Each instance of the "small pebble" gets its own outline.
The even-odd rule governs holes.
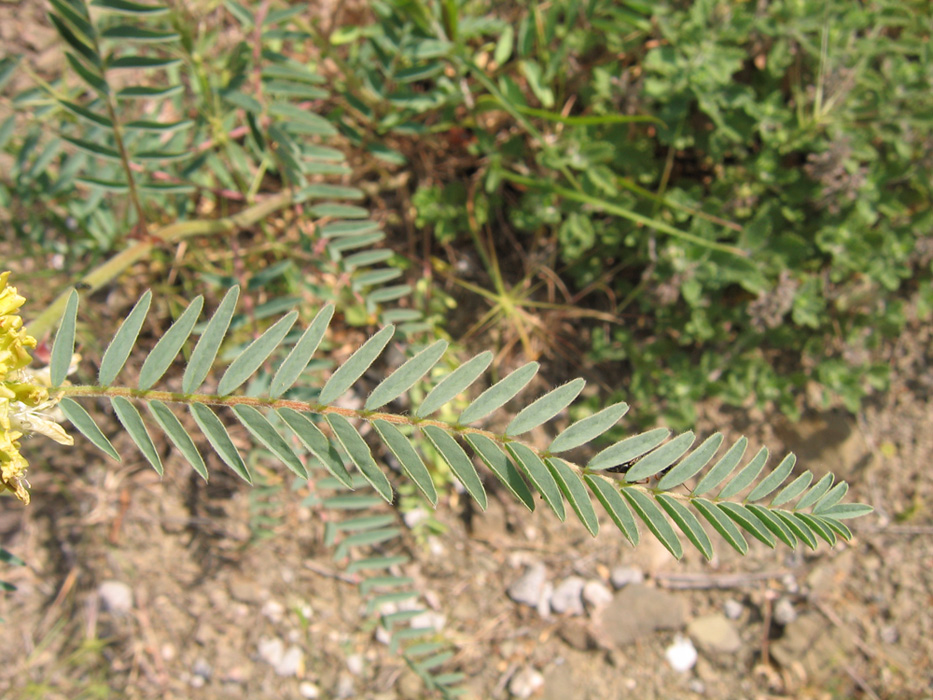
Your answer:
[[[899,630],[893,625],[884,625],[880,631],[880,635],[883,642],[887,644],[894,644],[898,642],[899,638]]]
[[[525,573],[508,587],[507,592],[509,596],[513,601],[533,607],[539,606],[545,587],[547,575],[546,567],[540,563],[536,563],[528,568]]]
[[[440,612],[428,610],[410,619],[410,627],[413,629],[432,629],[439,632],[444,629],[446,622],[446,616]]]
[[[301,683],[300,682],[298,690],[301,697],[307,700],[317,700],[320,696],[320,689],[313,683],[305,681]]]
[[[613,599],[613,594],[601,581],[595,580],[591,580],[586,583],[584,587],[582,596],[585,603],[590,609],[600,608],[610,603]]]
[[[406,512],[402,515],[404,522],[409,529],[414,529],[419,524],[429,518],[429,514],[424,508],[415,508]]]
[[[582,596],[586,583],[583,578],[576,576],[570,576],[555,587],[550,599],[550,606],[553,611],[561,614],[578,615],[582,615],[584,611]]]
[[[364,660],[361,654],[353,654],[346,657],[346,663],[348,671],[355,676],[361,676],[364,670]]]
[[[356,697],[356,693],[354,684],[353,677],[345,673],[340,675],[334,693],[337,698],[346,699]]]
[[[731,620],[736,620],[740,618],[744,612],[744,608],[743,604],[736,600],[730,598],[725,601],[723,605],[723,610],[726,617]]]
[[[129,613],[133,606],[133,593],[131,588],[122,581],[103,581],[98,588],[98,595],[104,609],[115,615],[125,615]]]
[[[273,600],[269,600],[264,603],[261,610],[264,616],[274,623],[280,622],[284,615],[285,609],[283,605],[277,601]]]
[[[286,677],[302,675],[304,668],[304,663],[303,654],[300,648],[296,646],[291,646],[285,653],[280,663],[274,668],[277,675]]]
[[[209,663],[204,658],[198,658],[194,663],[192,667],[192,673],[196,676],[203,678],[206,681],[210,680],[212,673],[212,669]]]
[[[691,679],[688,685],[689,690],[695,694],[704,695],[706,690],[705,685],[702,680],[695,678]]]
[[[617,589],[623,588],[624,586],[634,584],[641,584],[644,580],[644,575],[641,569],[637,567],[627,566],[620,566],[613,569],[610,575],[610,580],[613,586]]]
[[[544,679],[541,673],[531,667],[524,667],[515,674],[511,679],[508,686],[509,691],[512,696],[521,700],[529,698],[544,684]]]
[[[675,639],[672,645],[665,650],[665,657],[671,667],[678,672],[686,672],[693,668],[697,661],[698,657],[697,651],[690,640],[682,636],[678,635]]]
[[[786,596],[781,598],[775,603],[772,614],[775,622],[780,625],[785,626],[789,625],[797,619],[797,613],[791,600]]]

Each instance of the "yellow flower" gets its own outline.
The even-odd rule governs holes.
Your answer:
[[[35,374],[26,369],[32,359],[27,349],[36,347],[36,339],[28,335],[23,327],[22,318],[16,313],[25,301],[7,282],[10,272],[2,272],[0,276],[0,491],[8,489],[27,505],[30,500],[26,478],[27,460],[19,453],[20,445],[19,440],[23,435],[38,432],[64,444],[73,444],[73,440],[49,414],[58,402],[58,397],[50,398],[41,371]]]

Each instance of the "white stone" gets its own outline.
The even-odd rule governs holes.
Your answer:
[[[300,683],[298,688],[300,696],[308,700],[317,700],[320,696],[320,689],[313,683],[306,681]]]
[[[723,612],[728,619],[735,620],[739,619],[742,615],[744,611],[744,606],[739,601],[730,598],[725,601],[723,605]]]
[[[623,588],[624,586],[634,584],[641,584],[644,580],[644,574],[640,568],[632,566],[618,566],[611,571],[610,578],[612,585],[617,589]]]
[[[280,622],[284,618],[285,609],[283,605],[277,601],[273,600],[268,600],[263,605],[261,611],[264,616],[274,623]]]
[[[431,629],[438,632],[444,629],[446,622],[446,616],[440,612],[428,610],[410,619],[410,627],[414,629]]]
[[[698,657],[697,651],[690,640],[682,636],[678,635],[672,644],[665,651],[665,657],[671,667],[678,672],[686,672],[693,668],[697,661]]]
[[[98,595],[104,609],[115,615],[125,615],[129,613],[133,606],[133,592],[129,585],[119,581],[103,581],[98,588]]]
[[[525,667],[520,670],[511,678],[508,688],[511,695],[522,700],[529,698],[544,684],[544,679],[541,673],[531,667]]]
[[[582,596],[583,590],[586,583],[581,577],[575,576],[570,576],[555,587],[550,599],[550,606],[553,611],[559,614],[582,615],[584,611]]]
[[[596,580],[591,580],[586,583],[584,587],[582,596],[585,603],[590,609],[600,608],[610,603],[613,599],[613,595],[609,588],[600,581]]]

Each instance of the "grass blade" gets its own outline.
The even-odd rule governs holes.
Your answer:
[[[270,387],[269,394],[271,398],[278,398],[293,385],[304,371],[320,344],[333,316],[335,308],[332,304],[328,304],[320,310],[275,374]]]
[[[577,378],[545,394],[520,411],[510,423],[506,429],[506,434],[512,436],[523,434],[546,422],[551,419],[573,402],[585,386],[585,380]]]
[[[205,464],[193,441],[184,427],[172,411],[163,402],[156,400],[151,400],[147,404],[150,413],[171,441],[192,467],[204,480],[208,482],[208,472]]]
[[[242,351],[228,368],[219,382],[217,390],[219,395],[227,395],[243,384],[265,362],[268,357],[279,345],[288,333],[299,315],[296,311],[292,311],[274,324]]]
[[[52,387],[59,387],[66,379],[74,353],[76,318],[79,298],[76,291],[72,290],[65,307],[52,349],[50,363],[50,381]],[[114,458],[119,459],[113,451]]]
[[[329,414],[326,419],[332,428],[337,439],[361,473],[383,499],[390,503],[393,499],[393,491],[390,483],[385,475],[378,467],[366,443],[352,424],[345,418],[337,414]]]
[[[555,453],[567,451],[588,443],[609,429],[619,421],[629,409],[628,403],[620,402],[574,423],[564,430],[553,440],[548,448],[548,452]]]
[[[531,380],[539,369],[539,364],[535,362],[530,362],[516,370],[500,381],[488,388],[479,396],[464,410],[459,419],[459,423],[465,425],[480,420],[507,402],[520,392]]]
[[[209,373],[221,344],[227,331],[235,309],[239,293],[239,286],[233,286],[226,294],[215,312],[207,324],[191,356],[183,377],[183,393],[192,394],[203,382]]]
[[[335,371],[325,384],[319,397],[319,402],[324,405],[329,405],[347,391],[373,363],[381,353],[392,337],[395,330],[395,326],[389,325],[382,329],[366,341],[360,348],[356,350],[344,364]]]
[[[448,343],[444,340],[438,340],[407,361],[382,381],[373,391],[368,398],[364,406],[365,410],[375,410],[395,399],[408,390],[421,378],[431,370],[447,349]]]
[[[189,406],[189,410],[205,436],[215,451],[220,457],[234,472],[248,483],[252,483],[248,469],[230,438],[222,422],[210,408],[202,404],[194,403]]]
[[[146,359],[140,371],[138,387],[144,390],[148,389],[160,379],[173,361],[190,335],[197,321],[203,305],[203,297],[198,295],[189,305],[158,342]]]
[[[117,461],[122,461],[119,455],[84,408],[72,399],[64,397],[58,405],[66,417],[80,433],[99,449]]]
[[[465,439],[481,459],[514,496],[516,496],[529,511],[534,511],[535,507],[534,496],[510,458],[501,448],[498,444],[486,436],[477,434],[466,434]]]
[[[445,431],[435,426],[427,425],[420,428],[441,454],[454,473],[477,503],[484,512],[487,507],[487,495],[475,467],[469,457],[457,441]]]
[[[429,471],[407,437],[404,436],[398,428],[384,420],[374,420],[373,425],[385,444],[399,462],[407,476],[415,483],[433,506],[437,505],[438,496]]]
[[[151,292],[147,290],[138,301],[113,338],[103,356],[98,375],[98,381],[101,386],[109,386],[123,367],[135,343],[151,303]]]
[[[145,427],[141,417],[135,406],[126,399],[119,396],[115,396],[110,399],[115,413],[120,422],[146,458],[161,477],[163,473],[163,469],[160,457]]]

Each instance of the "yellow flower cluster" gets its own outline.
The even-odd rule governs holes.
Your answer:
[[[49,436],[65,444],[71,444],[71,438],[56,424],[43,417],[41,413],[58,402],[49,398],[48,391],[26,368],[32,359],[27,349],[36,347],[36,340],[24,331],[22,318],[16,313],[25,301],[15,288],[6,284],[10,272],[2,272],[0,276],[0,491],[8,489],[27,505],[30,499],[26,489],[28,485],[25,476],[28,463],[19,451],[19,440],[26,431],[31,432],[56,433]],[[50,423],[59,430],[41,428]]]

